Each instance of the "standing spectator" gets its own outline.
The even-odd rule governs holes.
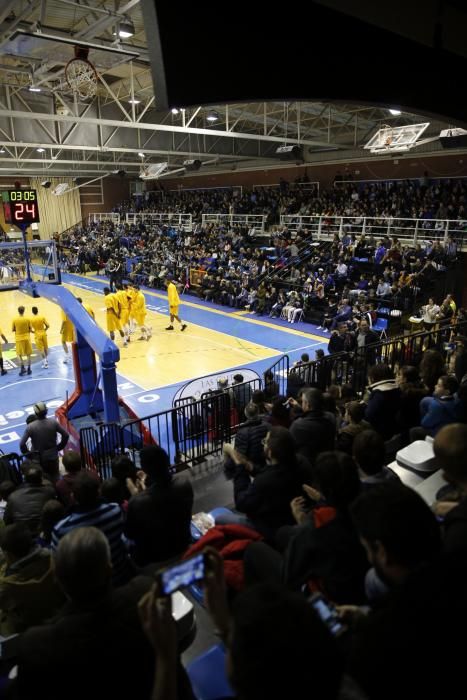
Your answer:
[[[55,486],[60,502],[68,509],[74,504],[73,490],[73,486],[76,475],[80,473],[82,466],[81,457],[79,453],[75,451],[69,450],[63,455],[62,463],[65,470],[65,474],[61,476],[55,484]],[[99,482],[99,478],[96,472],[89,470],[87,473],[91,475]]]
[[[141,468],[146,473],[145,490],[134,495],[129,501],[126,528],[126,535],[134,541],[133,558],[140,567],[153,563],[166,561],[182,554],[190,543],[190,529],[193,501],[193,489],[190,481],[183,476],[171,476],[170,463],[167,453],[156,445],[144,447],[141,451]]]
[[[59,452],[64,449],[69,439],[69,433],[53,418],[47,418],[47,407],[45,403],[41,401],[33,405],[33,408],[36,419],[28,425],[20,441],[20,449],[23,454],[30,452],[34,452],[38,453],[41,466],[44,471],[51,479],[56,480],[59,474]],[[27,440],[31,440],[32,449],[28,451]],[[60,441],[56,443],[59,435]]]
[[[436,323],[440,308],[436,303],[435,305],[434,298],[430,297],[427,304],[422,307],[422,318],[425,330],[429,331],[432,330]]]
[[[239,373],[233,376],[233,383],[230,390],[234,406],[237,410],[238,417],[241,422],[247,405],[251,400],[251,387],[249,383],[245,383],[243,375]]]

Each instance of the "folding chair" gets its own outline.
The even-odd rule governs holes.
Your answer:
[[[378,317],[376,321],[373,325],[372,330],[379,333],[381,341],[382,340],[387,338],[388,319],[383,319],[385,318]]]

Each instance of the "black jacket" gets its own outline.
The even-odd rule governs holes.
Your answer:
[[[16,686],[18,700],[29,700],[35,697],[61,700],[65,697],[69,700],[101,700],[106,697],[115,700],[150,697],[154,676],[154,652],[143,631],[138,615],[138,603],[142,596],[151,586],[151,578],[137,577],[127,585],[113,591],[102,597],[97,597],[93,604],[77,607],[70,603],[53,622],[37,627],[33,627],[21,636],[17,655],[18,675]],[[179,687],[178,698],[193,698],[185,673],[179,664],[178,673]],[[74,673],[70,671],[77,663],[79,668]]]
[[[302,494],[301,483],[301,476],[298,466],[294,466],[274,464],[266,466],[252,482],[249,474],[243,467],[239,467],[234,477],[234,489],[235,507],[240,511],[245,513],[261,533],[268,538],[272,537],[277,529],[282,526],[294,523],[290,505],[291,500],[295,497]]]
[[[313,410],[305,413],[302,417],[298,417],[291,425],[290,431],[295,441],[297,452],[305,457],[312,466],[315,459],[320,452],[334,449],[335,433],[335,424],[330,417],[323,411],[317,411]]]
[[[56,494],[55,490],[50,484],[46,485],[35,486],[25,483],[10,495],[7,504],[4,515],[4,521],[6,525],[18,522],[24,522],[34,533],[39,528],[43,508],[46,502],[56,498]]]
[[[259,418],[254,418],[247,421],[240,426],[235,437],[235,449],[250,461],[256,465],[264,465],[265,461],[264,451],[262,441],[265,437],[270,429],[270,425]]]
[[[377,432],[381,434],[384,440],[388,440],[398,432],[397,415],[400,405],[401,393],[394,380],[383,380],[370,386],[371,391],[365,414],[365,418]]]
[[[181,554],[188,546],[190,542],[190,529],[193,501],[193,487],[188,479],[175,477],[169,484],[165,485],[154,484],[143,492],[131,498],[129,502],[125,532],[127,536],[135,542],[133,556],[139,567],[155,562],[162,562]]]

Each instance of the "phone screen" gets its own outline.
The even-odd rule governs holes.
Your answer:
[[[343,632],[346,628],[344,624],[341,621],[334,607],[320,595],[315,595],[310,601],[320,618],[328,627],[332,634],[337,635]]]
[[[182,588],[185,588],[196,582],[204,579],[205,575],[205,567],[204,554],[200,554],[164,570],[160,573],[161,591],[164,595],[169,595]]]

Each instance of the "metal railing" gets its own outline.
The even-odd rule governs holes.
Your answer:
[[[80,441],[82,460],[87,468],[96,469],[103,479],[111,477],[111,459],[120,454],[127,453],[138,467],[140,462],[139,452],[145,445],[158,444],[167,452],[171,464],[178,470],[188,468],[199,462],[204,461],[208,455],[221,455],[224,443],[230,442],[240,424],[245,421],[244,410],[254,391],[261,388],[261,380],[258,378],[220,390],[204,393],[199,400],[188,397],[176,400],[173,408],[168,410],[118,424],[114,423],[83,427],[80,431]]]
[[[114,224],[120,224],[121,220],[121,214],[114,212],[109,212],[105,213],[89,213],[87,222],[89,226],[93,223],[105,222],[110,221]]]
[[[204,227],[210,224],[223,225],[232,228],[236,226],[241,226],[246,227],[249,229],[254,228],[257,232],[264,233],[266,220],[266,215],[248,214],[229,214],[211,213],[211,214],[202,214],[202,226]]]
[[[272,375],[272,381],[278,385],[279,390],[278,394],[286,396],[287,392],[288,378],[290,366],[290,360],[288,355],[283,355],[272,365],[264,372],[264,383],[266,389],[268,384],[267,377]]]
[[[288,375],[289,383],[292,372],[298,372],[303,386],[316,386],[324,391],[332,384],[342,385],[349,384],[357,393],[363,393],[367,385],[368,368],[375,364],[384,363],[389,365],[394,372],[401,364],[418,366],[425,352],[429,349],[437,349],[446,359],[449,351],[447,347],[453,334],[465,335],[467,331],[467,320],[457,324],[440,326],[434,330],[418,332],[413,334],[394,337],[356,350],[352,352],[344,352],[328,355],[321,359],[302,364],[297,368],[292,368]]]
[[[133,212],[125,214],[125,222],[130,225],[134,225],[141,223],[156,226],[161,226],[165,225],[186,231],[192,231],[193,226],[192,215],[187,213],[161,212]]]
[[[291,214],[293,215],[281,215],[280,220],[281,226],[286,226],[290,232],[307,229],[317,240],[328,240],[338,234],[341,239],[345,233],[360,235],[372,235],[376,238],[387,237],[396,237],[402,241],[416,244],[425,240],[445,241],[450,236],[459,243],[463,243],[467,237],[467,220],[437,219],[421,219],[384,217],[309,215]]]

